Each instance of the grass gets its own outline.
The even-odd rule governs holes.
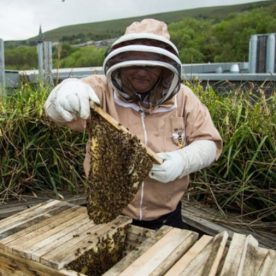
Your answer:
[[[48,89],[41,86],[34,90],[30,86],[26,85],[21,88],[14,96],[8,97],[4,101],[0,102],[0,158],[1,162],[0,173],[0,201],[4,201],[19,194],[35,190],[51,189],[56,192],[61,190],[77,191],[82,185],[83,181],[82,162],[84,155],[85,134],[81,134],[72,132],[68,129],[62,128],[58,128],[44,116],[43,105],[48,94]]]
[[[191,194],[197,199],[213,205],[215,203],[222,210],[237,212],[242,216],[249,216],[257,212],[260,219],[275,220],[276,216],[276,142],[276,115],[274,111],[276,107],[276,98],[275,91],[269,98],[265,97],[261,87],[258,92],[249,91],[245,92],[238,89],[231,91],[226,95],[221,96],[215,93],[211,87],[204,89],[198,85],[192,87],[198,94],[202,101],[208,106],[214,122],[223,138],[224,144],[223,152],[220,158],[213,166],[194,175],[193,180],[190,190]]]
[[[187,83],[196,93],[209,109],[214,122],[223,138],[224,144],[223,152],[219,160],[210,167],[193,175],[192,180],[188,193],[190,198],[196,199],[209,205],[215,205],[223,212],[234,212],[243,217],[254,217],[254,221],[275,221],[276,215],[276,109],[276,98],[275,91],[268,99],[260,88],[258,92],[249,90],[245,92],[238,88],[224,95],[219,95],[210,87],[204,88],[198,83]],[[34,88],[24,84],[13,96],[0,100],[0,201],[6,201],[23,193],[46,189],[50,189],[56,192],[65,191],[77,192],[83,188],[85,184],[82,165],[87,137],[85,133],[76,133],[62,127],[57,127],[44,116],[43,105],[50,89],[42,86]]]

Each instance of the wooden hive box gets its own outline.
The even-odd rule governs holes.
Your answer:
[[[64,201],[52,200],[38,205],[0,221],[0,274],[7,275],[14,275],[16,271],[22,271],[23,275],[77,275],[75,271],[70,271],[69,267],[76,267],[81,257],[90,252],[105,254],[105,250],[112,252],[113,249],[124,243],[126,235],[126,227],[132,222],[128,217],[120,216],[109,223],[96,225],[88,217],[86,208],[71,204]]]
[[[256,239],[252,235],[247,236],[235,233],[230,241],[227,232],[222,232],[214,237],[206,235],[200,236],[195,232],[164,226],[156,231],[128,225],[132,220],[121,215],[108,224],[95,225],[88,217],[86,208],[70,204],[64,201],[52,200],[33,207],[0,221],[0,276],[15,275],[97,275],[93,273],[81,273],[69,266],[80,258],[85,257],[91,248],[95,248],[100,237],[114,237],[119,229],[124,229],[128,226],[127,234],[121,239],[125,239],[123,257],[103,273],[104,276],[121,275],[130,276],[161,275],[174,276],[178,275],[197,276],[209,275],[246,276],[267,276],[276,275],[276,251],[259,247]]]
[[[166,226],[154,233],[153,237],[147,239],[138,246],[137,250],[129,252],[125,257],[105,273],[104,276],[111,276],[115,275],[126,276],[154,275],[177,276],[258,276],[272,276],[276,275],[276,251],[259,247],[256,239],[250,235],[247,236],[235,233],[231,241],[229,241],[227,232],[222,232],[213,237],[205,234],[198,239],[196,233],[190,231],[173,228]]]

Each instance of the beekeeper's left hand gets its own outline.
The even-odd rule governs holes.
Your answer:
[[[149,174],[149,177],[155,180],[163,183],[167,183],[175,180],[176,179],[197,171],[203,168],[208,166],[216,159],[216,155],[217,149],[216,145],[213,141],[205,140],[198,140],[185,147],[181,149],[169,152],[164,152],[156,154],[164,161],[161,165],[154,164]]]

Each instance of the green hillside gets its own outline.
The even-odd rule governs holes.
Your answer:
[[[239,5],[216,7],[201,8],[195,9],[178,11],[165,13],[153,14],[137,17],[91,23],[72,25],[61,27],[44,33],[45,40],[56,41],[70,41],[79,38],[80,41],[89,40],[99,40],[117,37],[123,33],[127,25],[134,21],[150,17],[164,21],[169,24],[170,23],[178,21],[184,18],[191,17],[195,18],[208,19],[215,21],[222,20],[232,13],[240,12],[252,9],[258,7],[262,7],[271,5],[276,1],[272,0],[264,1]],[[28,40],[33,42],[38,37],[34,37]]]
[[[265,1],[261,7],[259,2],[256,4],[192,10],[190,11],[189,16],[183,17],[183,11],[150,16],[169,22],[169,30],[171,39],[179,50],[179,56],[182,63],[230,62],[237,61],[248,61],[248,44],[251,36],[257,34],[276,33],[276,1]],[[57,29],[46,33],[46,40],[58,41],[62,42],[53,47],[53,58],[54,66],[59,68],[78,67],[101,66],[104,59],[106,49],[111,41],[104,41],[100,47],[91,44],[85,48],[77,44],[92,40],[100,40],[110,38],[112,40],[122,34],[126,25],[135,20],[142,19],[140,18],[132,18],[95,23],[69,26]],[[5,43],[5,59],[7,68],[12,69],[19,69],[23,70],[35,68],[37,63],[37,53],[36,48],[37,38],[31,41],[13,42]]]

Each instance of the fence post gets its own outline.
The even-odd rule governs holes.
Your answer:
[[[6,95],[5,86],[6,88],[5,75],[5,68],[4,51],[4,42],[1,38],[0,41],[0,97],[4,97]]]
[[[43,82],[45,84],[53,85],[52,66],[52,42],[45,41],[45,42],[40,43],[37,45],[38,61],[39,81]]]
[[[47,41],[43,43],[44,47],[44,67],[45,72],[44,80],[45,78],[45,83],[52,85],[53,85],[52,67],[52,42]]]
[[[266,73],[272,73],[276,72],[275,67],[275,57],[276,47],[275,38],[276,34],[274,33],[270,34],[269,34],[267,43],[266,62]]]
[[[252,35],[250,39],[249,46],[249,72],[252,73],[256,73],[257,55],[257,48],[258,36],[256,35]]]
[[[44,72],[43,67],[43,43],[39,43],[38,45],[37,43],[37,47],[38,61],[38,78],[39,82],[43,82],[43,76]]]

